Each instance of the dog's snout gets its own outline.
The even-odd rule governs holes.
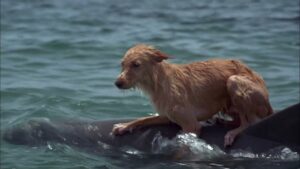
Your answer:
[[[122,88],[122,87],[124,84],[124,82],[120,80],[117,80],[115,83],[115,84],[118,88]]]

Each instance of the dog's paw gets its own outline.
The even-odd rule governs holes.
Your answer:
[[[128,127],[130,126],[126,123],[118,123],[120,124],[116,124],[113,126],[112,133],[114,135],[121,135],[127,132],[129,132],[132,130]]]
[[[234,132],[231,131],[227,132],[227,133],[224,138],[224,147],[228,147],[232,145],[234,141],[237,134]]]

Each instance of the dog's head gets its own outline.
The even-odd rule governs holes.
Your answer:
[[[157,64],[160,64],[163,60],[168,59],[168,56],[151,46],[146,45],[142,44],[139,44],[129,49],[125,54],[121,62],[122,70],[121,74],[118,77],[115,83],[116,86],[121,89],[128,89],[136,86],[137,84],[142,82],[146,80],[147,76],[150,74]]]

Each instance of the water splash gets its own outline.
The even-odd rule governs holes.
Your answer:
[[[226,153],[217,146],[208,144],[203,140],[199,138],[194,134],[190,133],[185,133],[179,134],[174,138],[170,139],[162,136],[160,132],[155,135],[155,136],[152,142],[152,154],[160,154],[172,156],[174,160],[175,159],[192,161],[196,161],[211,160],[226,157],[224,158],[228,158],[232,157],[238,159],[238,158],[255,159],[273,160],[288,161],[293,161],[300,160],[300,155],[296,152],[292,151],[289,147],[277,147],[269,150],[269,151],[262,153],[254,153],[249,150],[245,150],[239,149],[233,150],[228,153]]]
[[[195,134],[189,133],[178,134],[175,138],[170,139],[163,137],[162,137],[161,133],[157,133],[152,142],[152,153],[157,154],[161,154],[170,155],[174,156],[175,159],[180,159],[199,160],[206,160],[214,158],[222,157],[222,156],[226,155],[219,147],[212,145],[207,144],[205,141],[197,137]]]
[[[293,161],[300,160],[300,157],[298,153],[291,150],[290,148],[286,147],[276,147],[264,153],[261,153],[257,154],[250,152],[252,151],[237,149],[239,150],[233,150],[229,153],[232,157],[239,158],[251,158],[253,159],[258,158],[263,159],[278,160],[289,161]]]

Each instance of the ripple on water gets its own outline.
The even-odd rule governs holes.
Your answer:
[[[254,0],[238,1],[234,0],[224,1],[199,0],[182,1],[178,0],[124,1],[120,3],[115,0],[109,1],[89,0],[85,1],[75,0],[30,1],[16,0],[1,0],[1,126],[6,127],[12,123],[36,117],[57,118],[69,119],[74,117],[81,118],[98,119],[145,116],[154,112],[148,99],[136,92],[131,91],[124,93],[116,89],[113,83],[120,70],[120,60],[122,56],[129,47],[137,43],[148,43],[157,47],[171,56],[170,62],[185,63],[219,57],[241,59],[264,77],[270,92],[271,103],[275,109],[282,109],[299,101],[299,6],[297,1],[286,1]],[[82,156],[80,151],[67,151],[59,152],[55,151],[55,145],[51,145],[53,149],[46,152],[41,148],[31,149],[10,145],[1,146],[1,156],[4,151],[5,167],[10,168],[86,168],[95,168],[103,166],[110,168],[139,168],[135,164],[140,161],[143,168],[268,168],[290,168],[274,162],[262,162],[257,158],[239,163],[240,157],[219,162],[214,161],[194,163],[179,163],[165,162],[160,159],[154,162],[146,156],[134,160],[119,159],[117,154],[112,153],[113,157],[108,159],[103,156],[92,157]],[[161,140],[161,144],[167,147],[161,147],[161,153],[168,153],[168,147],[175,148],[175,143],[188,148],[191,154],[204,158],[212,154],[208,145],[200,140],[196,140],[191,136],[182,135],[185,139],[178,137],[174,140]],[[277,152],[282,155],[282,149]],[[138,152],[132,151],[133,156]],[[190,147],[185,144],[194,145]]]

